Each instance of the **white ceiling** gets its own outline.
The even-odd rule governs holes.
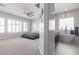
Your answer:
[[[38,18],[41,13],[41,9],[40,9],[36,7],[35,8],[35,3],[2,3],[7,6],[5,7],[0,6],[0,11],[6,12],[9,13],[20,16],[25,18],[29,18],[28,16],[24,15],[24,10],[26,9],[27,11],[27,9],[33,12],[34,12],[34,16],[32,17],[31,18],[31,19],[35,19]],[[79,7],[79,3],[55,3],[55,13],[58,13],[71,10],[76,9],[78,9]]]
[[[55,12],[58,13],[71,10],[76,9],[78,9],[79,7],[79,3],[55,3]]]
[[[39,8],[35,7],[35,4],[33,3],[2,3],[7,7],[4,7],[0,6],[0,11],[6,12],[9,13],[23,17],[28,18],[29,18],[28,16],[24,15],[24,10],[28,10],[27,9],[33,12],[34,12],[34,16],[30,18],[33,18],[31,19],[36,18],[38,18],[40,14],[40,12],[41,12]]]

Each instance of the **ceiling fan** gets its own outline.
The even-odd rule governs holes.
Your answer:
[[[34,12],[33,12],[29,10],[27,11],[28,10],[24,10],[24,14],[30,17],[34,16]]]
[[[38,8],[40,8],[40,3],[37,3],[35,6]]]
[[[24,14],[30,17],[34,16],[34,13],[36,13],[27,9],[25,11],[24,9]],[[35,7],[40,8],[40,3],[36,3],[38,4],[35,4]],[[43,13],[43,9],[41,10],[42,12],[40,17],[41,17]]]

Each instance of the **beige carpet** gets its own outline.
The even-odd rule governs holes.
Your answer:
[[[39,55],[40,54],[39,50],[38,46],[39,47],[38,43],[39,45],[38,40],[39,39],[35,40],[31,40],[22,38],[18,38],[16,39],[10,39],[0,40],[0,55]]]

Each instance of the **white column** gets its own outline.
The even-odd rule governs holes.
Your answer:
[[[48,41],[49,37],[47,36],[49,36],[48,32],[49,34],[49,11],[48,7],[49,9],[49,4],[47,3],[45,4],[44,5],[44,54],[47,55],[48,53]]]
[[[51,38],[53,37],[54,39],[54,36],[50,34],[49,27],[49,19],[50,19],[54,16],[51,15],[54,10],[54,4],[52,3],[47,4],[49,3],[45,3],[44,6],[44,16],[43,14],[44,18],[43,16],[42,19],[40,21],[40,26],[41,24],[40,29],[40,41],[39,39],[40,43],[40,48],[39,46],[41,54],[47,55],[52,54],[53,54],[53,52],[54,48],[52,46],[54,45],[55,47],[55,43],[53,39],[51,41]],[[51,37],[50,39],[49,37],[50,37]],[[51,16],[52,16],[52,17],[51,18]],[[53,35],[53,32],[52,33]],[[50,35],[51,36],[49,36],[49,35]],[[54,42],[51,42],[52,41]],[[52,47],[52,48],[51,49],[51,47]]]
[[[55,16],[55,28],[57,32],[59,29],[59,19],[56,13]]]

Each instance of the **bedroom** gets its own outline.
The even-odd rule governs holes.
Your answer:
[[[39,43],[38,36],[40,35],[34,34],[38,32],[37,29],[38,31],[37,27],[36,29],[34,23],[32,27],[33,20],[39,21],[37,20],[40,19],[41,15],[42,3],[39,9],[39,3],[0,3],[0,46],[1,44],[0,49],[0,55],[36,55],[40,54],[39,47]],[[25,36],[27,32],[27,36],[28,38],[23,38],[24,34]],[[31,35],[37,35],[36,37]],[[30,40],[29,37],[29,35],[30,36]],[[33,30],[34,29],[36,30]],[[35,39],[37,40],[34,40]]]

